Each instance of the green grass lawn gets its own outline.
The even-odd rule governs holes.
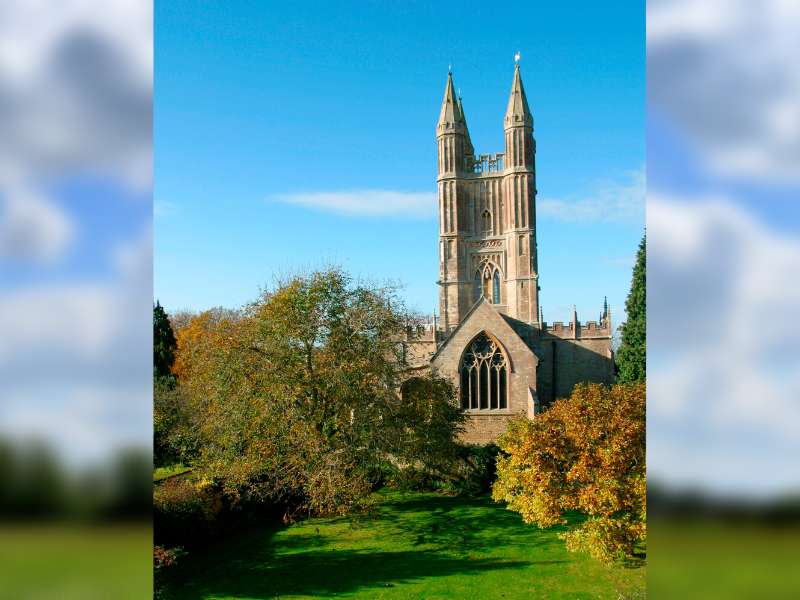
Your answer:
[[[140,525],[104,525],[100,526],[57,524],[0,525],[0,597],[18,600],[57,598],[61,600],[127,599],[136,600],[152,597],[152,529],[149,523]]]
[[[744,522],[729,522],[701,518],[692,520],[668,519],[651,519],[648,524],[649,562],[650,577],[648,590],[654,598],[701,598],[705,600],[721,600],[761,598],[768,599],[798,598],[800,593],[800,571],[797,567],[797,558],[800,554],[800,526],[796,523],[774,527]]]
[[[562,528],[543,529],[523,524],[520,517],[487,498],[453,498],[430,493],[381,492],[382,503],[369,516],[309,519],[287,527],[266,526],[251,527],[204,551],[187,556],[171,575],[165,594],[167,598],[296,598],[319,597],[366,598],[465,598],[480,599],[503,598],[644,598],[645,569],[641,561],[634,565],[607,567],[585,556],[567,553],[557,534]]]
[[[153,474],[153,481],[157,482],[167,478],[192,471],[191,467],[188,467],[181,464],[175,464],[167,466],[155,468]]]

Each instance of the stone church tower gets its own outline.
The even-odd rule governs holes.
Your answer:
[[[525,323],[538,324],[539,316],[537,246],[535,234],[535,210],[536,188],[533,120],[517,64],[504,120],[505,153],[475,156],[460,98],[456,98],[452,75],[448,76],[437,129],[438,157],[438,188],[440,223],[440,312],[445,330],[449,331],[457,326],[474,303],[482,296],[504,313]]]
[[[533,134],[533,118],[517,64],[503,121],[505,152],[493,154],[476,154],[472,144],[461,99],[455,92],[452,74],[448,75],[436,130],[438,150],[439,262],[440,318],[408,332],[404,342],[410,377],[415,370],[429,369],[451,380],[458,391],[458,402],[469,417],[463,441],[474,443],[494,442],[505,430],[509,420],[520,414],[532,418],[558,397],[568,396],[575,384],[586,381],[609,383],[614,379],[611,312],[605,304],[599,320],[580,323],[574,308],[569,322],[544,323],[541,311],[536,229],[536,146]]]

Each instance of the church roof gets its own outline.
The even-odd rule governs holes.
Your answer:
[[[473,326],[472,321],[476,318],[480,319],[479,329],[488,333],[498,338],[502,345],[507,346],[508,339],[518,339],[526,349],[526,352],[530,352],[538,363],[538,358],[513,326],[508,317],[496,309],[483,295],[474,304],[439,347],[431,358],[431,363],[435,362],[438,356],[457,338],[457,334],[463,329]],[[514,370],[514,360],[509,354],[508,358],[512,373]]]
[[[524,126],[533,127],[533,118],[529,107],[521,78],[519,64],[515,66],[514,78],[513,81],[505,119],[505,127]]]

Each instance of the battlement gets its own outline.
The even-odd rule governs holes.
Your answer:
[[[437,328],[437,323],[432,319],[424,320],[414,324],[410,324],[406,326],[406,334],[405,339],[409,342],[435,342],[443,338],[444,333]]]
[[[541,327],[542,332],[557,337],[566,339],[581,338],[604,338],[611,337],[612,333],[611,325],[609,318],[599,322],[597,321],[573,322],[565,323],[560,321],[556,321],[551,323],[542,322]],[[577,333],[575,330],[577,325]]]
[[[493,154],[482,154],[474,158],[474,161],[472,167],[472,172],[479,175],[486,174],[494,174],[501,173],[504,169],[504,153],[497,153]]]

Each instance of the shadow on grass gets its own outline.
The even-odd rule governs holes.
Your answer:
[[[583,519],[579,515],[568,515],[568,525],[553,527],[547,530],[540,530],[534,525],[524,525],[520,516],[495,503],[488,496],[475,498],[436,496],[428,496],[423,498],[392,499],[383,504],[375,518],[391,523],[403,535],[412,539],[415,546],[432,546],[465,555],[490,551],[504,545],[517,544],[529,547],[544,546],[562,543],[554,538],[553,533],[563,532]]]
[[[490,571],[515,569],[531,565],[551,565],[568,562],[564,560],[516,560],[512,557],[501,558],[490,556],[499,548],[517,547],[519,556],[528,557],[527,549],[552,545],[563,545],[553,534],[579,522],[580,516],[570,516],[569,525],[546,530],[523,524],[519,515],[505,509],[487,497],[471,498],[413,494],[408,496],[392,492],[369,514],[325,519],[303,525],[306,529],[274,538],[285,527],[278,525],[261,525],[226,541],[212,551],[192,556],[165,581],[167,598],[230,597],[268,598],[291,595],[328,596],[361,590],[379,590],[434,577],[457,575],[470,576]],[[376,543],[366,548],[335,548],[340,542],[338,535],[329,532],[345,525],[375,536]]]
[[[468,574],[500,569],[511,569],[530,564],[522,561],[504,561],[483,559],[465,560],[446,556],[433,551],[376,552],[365,550],[316,550],[277,556],[268,551],[256,551],[243,560],[241,556],[235,560],[220,559],[213,573],[208,573],[193,585],[189,580],[182,585],[175,581],[171,587],[169,597],[236,597],[269,598],[290,595],[328,596],[362,589],[391,587],[430,577],[439,577],[454,574]]]

